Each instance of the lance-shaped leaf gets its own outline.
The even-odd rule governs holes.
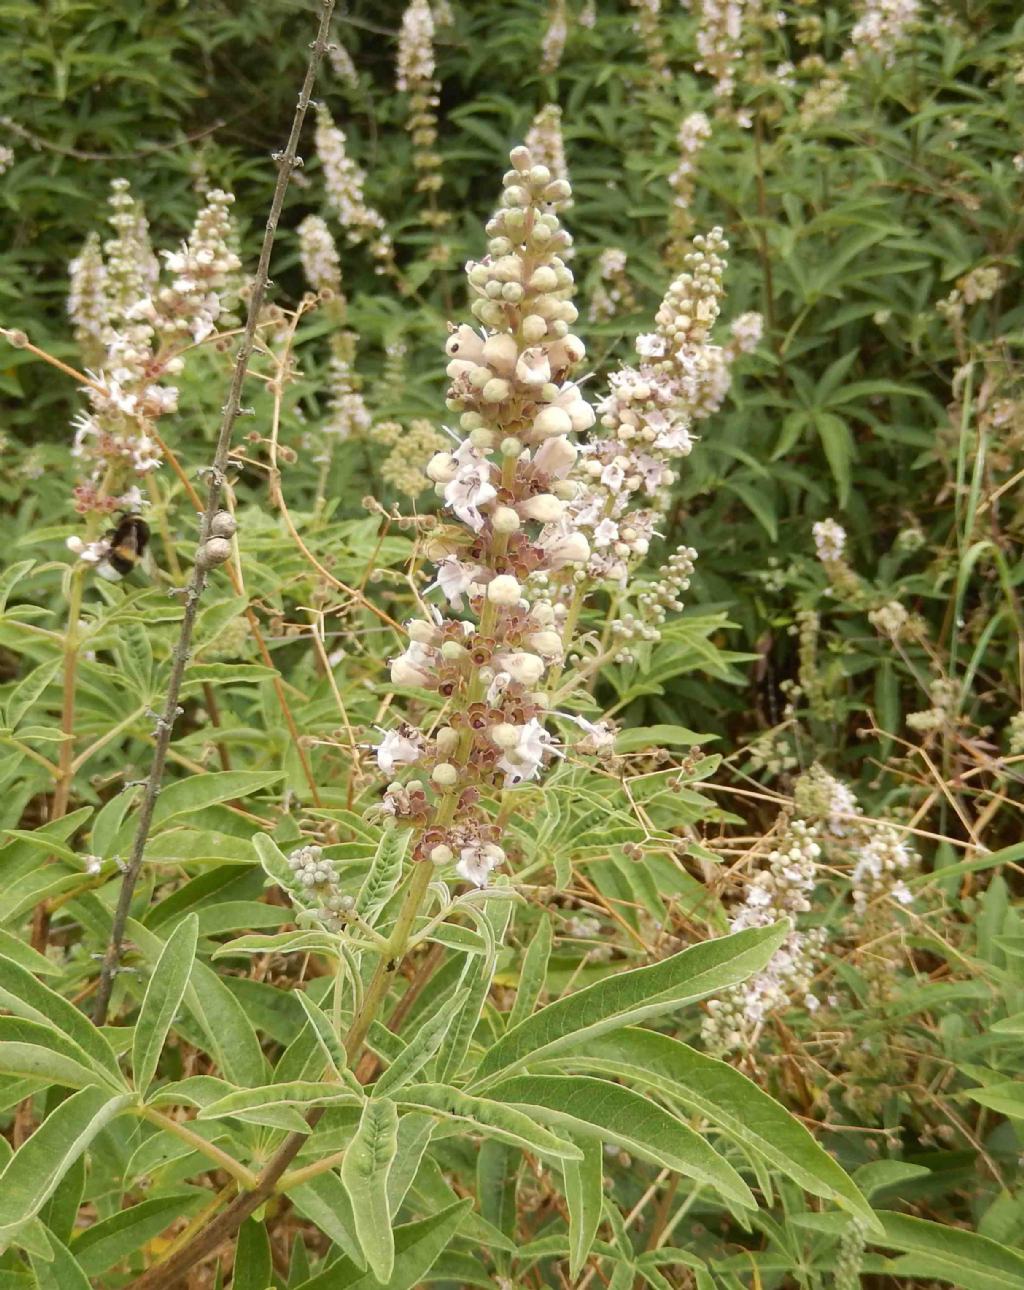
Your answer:
[[[53,1111],[13,1155],[0,1175],[0,1242],[7,1240],[19,1226],[37,1214],[67,1171],[105,1125],[136,1099],[131,1093],[111,1096],[110,1092],[94,1086],[73,1093]]]
[[[517,982],[515,999],[508,1021],[509,1028],[514,1028],[530,1016],[544,988],[552,944],[552,921],[546,913],[541,918],[527,948]]]
[[[426,1109],[443,1116],[467,1122],[484,1135],[537,1154],[559,1160],[580,1158],[581,1152],[577,1146],[542,1127],[531,1115],[499,1101],[467,1094],[446,1085],[422,1084],[403,1091],[399,1099],[402,1105],[421,1110]]]
[[[661,962],[606,978],[548,1005],[507,1032],[485,1055],[478,1072],[478,1084],[578,1044],[583,1039],[670,1011],[739,983],[765,966],[789,931],[789,924],[784,921],[766,928],[750,929],[697,944]]]
[[[596,1237],[603,1211],[603,1155],[601,1143],[594,1138],[583,1142],[583,1158],[579,1161],[566,1161],[563,1166],[565,1193],[569,1215],[570,1279],[575,1280],[586,1262]]]
[[[115,1053],[102,1033],[69,1001],[39,981],[24,967],[0,955],[0,1007],[18,1016],[61,1031],[86,1055],[98,1074],[97,1082],[112,1083],[120,1087],[125,1087]]]
[[[613,1143],[639,1157],[672,1169],[718,1190],[723,1197],[743,1207],[756,1208],[755,1200],[743,1179],[698,1133],[650,1099],[619,1085],[585,1076],[528,1076],[512,1077],[491,1090],[491,1096],[516,1106],[519,1111],[544,1123],[565,1127],[575,1134]]]
[[[47,1260],[36,1256],[31,1256],[31,1264],[37,1290],[90,1290],[88,1277],[79,1262],[66,1246],[51,1232],[47,1232],[47,1240],[49,1244],[51,1257]]]
[[[378,844],[369,870],[356,899],[356,911],[368,923],[373,924],[383,908],[394,893],[401,878],[403,861],[411,834],[409,829],[388,829],[383,834]]]
[[[373,1092],[374,1097],[389,1095],[409,1082],[437,1051],[453,1022],[459,1015],[469,992],[468,988],[463,987],[445,999],[432,1017],[420,1026],[407,1045],[376,1082]]]
[[[205,1120],[227,1116],[243,1116],[248,1112],[274,1107],[289,1106],[301,1109],[321,1105],[356,1105],[363,1099],[348,1089],[324,1082],[295,1080],[280,1084],[238,1089],[200,1109],[197,1119]]]
[[[183,997],[185,1005],[204,1031],[212,1054],[226,1077],[238,1085],[252,1086],[264,1079],[267,1073],[267,1064],[254,1027],[241,1004],[215,972],[199,960],[195,960]],[[165,941],[151,930],[135,920],[128,920],[129,933],[150,963],[157,964],[163,951]]]
[[[419,1285],[453,1237],[472,1204],[470,1198],[459,1201],[428,1218],[398,1227],[395,1231],[395,1257],[391,1275],[383,1285],[371,1271],[362,1272],[348,1259],[340,1259],[296,1290],[410,1290]]]
[[[74,1241],[75,1256],[88,1276],[96,1277],[137,1251],[167,1228],[177,1219],[196,1210],[202,1201],[201,1190],[181,1191],[145,1200],[112,1214],[78,1233]]]
[[[132,1054],[132,1067],[136,1089],[144,1094],[153,1078],[166,1038],[187,988],[194,960],[198,936],[198,918],[193,912],[179,923],[166,942],[151,975],[135,1029]]]
[[[365,1270],[367,1262],[356,1237],[355,1219],[350,1198],[337,1173],[327,1170],[305,1182],[288,1189],[288,1195],[300,1213],[316,1225],[360,1271]]]
[[[884,1212],[879,1215],[885,1230],[884,1237],[871,1236],[872,1244],[893,1247],[905,1253],[891,1265],[892,1275],[913,1278],[917,1284],[934,1278],[948,1281],[961,1290],[1019,1290],[1024,1283],[1024,1254],[987,1237],[975,1233],[896,1213]]]
[[[365,1102],[357,1132],[346,1149],[340,1172],[341,1179],[351,1201],[357,1237],[372,1272],[382,1284],[389,1285],[395,1262],[395,1247],[388,1203],[388,1177],[398,1149],[398,1113],[394,1103],[383,1097]]]
[[[757,1153],[812,1194],[834,1201],[877,1227],[873,1210],[852,1180],[800,1122],[756,1084],[727,1063],[706,1056],[670,1036],[636,1028],[591,1038],[570,1054],[567,1061],[582,1068],[646,1085],[712,1121],[737,1143]]]
[[[0,1017],[0,1073],[19,1077],[38,1078],[75,1088],[105,1083],[118,1091],[122,1090],[111,1078],[98,1074],[95,1065],[81,1048],[65,1034],[52,1026],[18,1017]]]

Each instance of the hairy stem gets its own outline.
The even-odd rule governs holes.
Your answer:
[[[201,558],[202,545],[209,535],[211,522],[221,504],[228,456],[234,425],[241,411],[240,399],[255,341],[257,325],[268,283],[270,259],[287,186],[297,161],[298,143],[319,66],[325,50],[335,0],[322,0],[317,37],[313,43],[304,83],[299,95],[286,148],[277,156],[278,174],[248,306],[247,317],[218,434],[201,525],[200,541],[187,591],[178,642],[175,649],[164,710],[159,721],[151,768],[142,798],[129,862],[124,877],[101,970],[94,1015],[97,1026],[105,1023],[133,894],[139,877],[178,708],[178,701],[188,659],[200,598],[208,577]]]

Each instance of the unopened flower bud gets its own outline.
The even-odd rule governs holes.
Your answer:
[[[448,864],[454,859],[454,853],[451,847],[444,844],[439,844],[432,848],[429,854],[429,859],[434,865],[441,866]]]
[[[482,388],[481,395],[484,401],[494,403],[501,402],[508,398],[511,391],[510,383],[502,378],[490,378]]]
[[[405,625],[410,639],[423,644],[434,644],[438,634],[437,628],[432,623],[421,620],[411,620]]]
[[[523,336],[528,344],[533,344],[543,339],[547,334],[547,323],[545,319],[535,314],[531,314],[523,319],[521,328]]]
[[[505,750],[513,749],[518,745],[520,737],[519,729],[511,723],[501,722],[492,727],[489,733],[492,740],[497,746]]]
[[[491,515],[492,528],[498,533],[512,534],[520,529],[520,518],[512,508],[505,506],[498,506]]]
[[[440,653],[445,660],[449,662],[458,662],[469,653],[464,646],[457,641],[447,640],[441,647]]]
[[[453,787],[458,782],[459,774],[457,767],[450,763],[445,762],[437,765],[432,772],[431,778],[436,785],[443,788]]]
[[[457,470],[452,454],[445,452],[437,452],[429,461],[426,468],[427,477],[437,483],[446,483],[453,479]]]
[[[523,518],[537,521],[543,523],[551,523],[560,519],[564,512],[564,503],[554,495],[549,493],[534,496],[519,504],[519,513]]]
[[[510,575],[504,574],[495,577],[487,586],[487,598],[492,604],[507,606],[515,605],[519,601],[521,594],[521,589],[517,580]]]
[[[571,419],[568,413],[559,407],[550,406],[543,409],[535,418],[533,424],[533,432],[540,437],[551,438],[569,434],[573,428]]]
[[[459,743],[459,733],[448,725],[439,729],[435,735],[435,746],[440,754],[447,757],[454,753]]]

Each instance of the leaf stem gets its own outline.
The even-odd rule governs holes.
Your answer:
[[[164,1114],[152,1107],[144,1106],[138,1108],[137,1114],[161,1129],[174,1135],[200,1153],[206,1156],[246,1188],[252,1188],[258,1185],[259,1178],[253,1171],[216,1145],[195,1132],[185,1124]]]

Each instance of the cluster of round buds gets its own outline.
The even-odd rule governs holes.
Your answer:
[[[93,232],[88,235],[80,253],[69,265],[69,290],[67,304],[68,313],[75,326],[75,337],[85,352],[85,357],[91,366],[101,361],[104,330],[108,322],[107,270],[104,263],[98,234]]]
[[[849,787],[833,776],[820,765],[816,763],[805,773],[798,777],[794,786],[794,801],[796,809],[800,816],[812,821],[821,821],[830,836],[834,838],[845,838],[856,828],[861,811],[855,796]]]
[[[309,902],[316,901],[314,912],[328,930],[339,931],[351,920],[355,903],[353,897],[342,892],[339,887],[333,863],[324,857],[322,847],[310,844],[294,849],[287,858],[288,867],[294,872],[298,898]]]

